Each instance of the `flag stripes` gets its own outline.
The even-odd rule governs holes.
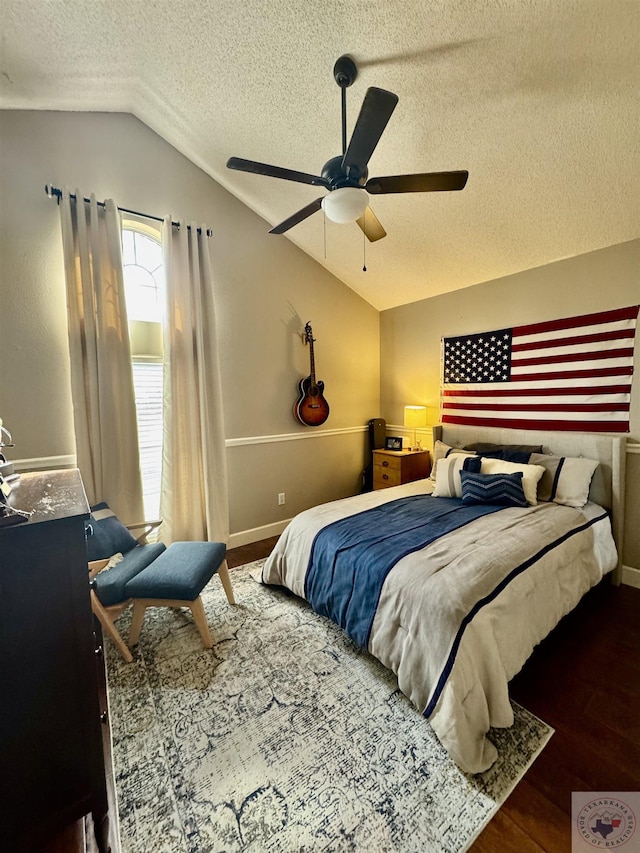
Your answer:
[[[484,333],[443,339],[442,422],[531,429],[618,432],[628,432],[635,331],[639,306],[630,307],[565,319],[526,325]]]

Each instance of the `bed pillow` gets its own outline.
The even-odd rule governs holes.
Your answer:
[[[91,507],[91,515],[85,526],[87,533],[87,547],[88,561],[107,559],[118,553],[125,553],[137,545],[137,541],[126,527],[117,518],[106,502],[102,502]]]
[[[481,474],[494,474],[522,472],[523,476],[522,481],[524,493],[528,503],[534,507],[537,503],[537,484],[545,472],[545,468],[539,465],[513,463],[504,460],[485,457],[481,457]]]
[[[465,450],[472,450],[479,453],[502,451],[528,453],[542,453],[542,445],[506,444],[501,444],[485,442],[477,442],[465,446]]]
[[[502,448],[497,450],[483,451],[477,451],[477,454],[482,457],[496,458],[521,464],[529,464],[531,453],[527,451],[513,450],[506,448]]]
[[[533,454],[530,459],[530,463],[544,467],[544,473],[538,485],[538,498],[542,501],[548,501],[578,508],[584,506],[588,499],[591,480],[600,462],[582,457],[562,457],[540,454]]]
[[[453,447],[439,440],[435,440],[432,456],[432,466],[430,476],[432,480],[436,480],[436,473],[439,460],[447,458],[452,454],[459,454],[466,457],[477,455],[473,452],[459,448]]]
[[[478,465],[482,460],[474,454],[468,454],[455,453],[439,460],[436,476],[435,488],[432,494],[434,497],[459,498],[462,496],[462,490],[460,472],[465,469],[470,465],[478,471]]]
[[[512,507],[526,507],[528,503],[523,487],[523,472],[518,472],[507,474],[489,474],[475,473],[463,469],[460,473],[463,504],[488,504]]]

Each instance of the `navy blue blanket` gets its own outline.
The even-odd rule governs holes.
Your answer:
[[[460,499],[434,498],[430,495],[417,495],[393,501],[332,523],[321,530],[315,537],[305,578],[305,596],[316,612],[326,616],[336,623],[360,646],[367,648],[372,625],[384,582],[389,572],[398,561],[408,554],[421,549],[442,535],[458,529],[480,517],[501,510],[499,505],[463,505]]]

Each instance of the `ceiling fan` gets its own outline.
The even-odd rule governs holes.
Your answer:
[[[356,221],[368,239],[374,241],[386,236],[386,232],[369,206],[369,195],[414,192],[433,192],[463,190],[468,178],[468,171],[458,171],[401,175],[368,178],[367,166],[398,101],[398,95],[373,86],[367,90],[349,144],[346,135],[346,89],[352,85],[357,76],[357,67],[351,56],[343,55],[336,61],[333,71],[334,79],[341,89],[342,105],[342,154],[331,158],[324,165],[319,176],[231,156],[226,164],[228,168],[322,187],[329,191],[327,195],[316,199],[273,228],[269,233],[282,234],[322,208],[329,219],[339,223]]]

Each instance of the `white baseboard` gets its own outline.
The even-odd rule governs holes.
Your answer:
[[[230,534],[228,546],[229,549],[249,544],[274,536],[280,535],[292,519],[276,522],[266,525]]]
[[[622,570],[622,583],[640,589],[640,569],[623,565]]]

